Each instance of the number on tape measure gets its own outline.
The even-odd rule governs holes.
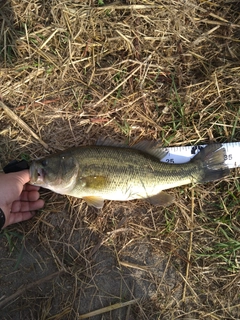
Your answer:
[[[177,164],[184,163],[189,161],[202,149],[206,147],[206,145],[198,145],[196,146],[189,146],[173,147],[169,147],[165,148],[167,154],[161,161],[173,164],[175,163]],[[226,154],[224,158],[226,164],[229,168],[233,168],[240,167],[240,142],[233,142],[231,143],[224,143],[223,142],[222,147],[224,147],[226,151]]]

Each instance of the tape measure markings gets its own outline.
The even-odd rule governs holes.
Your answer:
[[[190,146],[170,147],[163,148],[168,152],[167,154],[161,161],[163,162],[181,164],[179,163],[184,163],[189,161],[203,148],[207,146],[205,145],[199,145],[195,146]],[[224,147],[226,151],[225,162],[226,165],[230,168],[235,168],[240,167],[240,142],[232,142],[230,143],[222,143],[222,147]]]

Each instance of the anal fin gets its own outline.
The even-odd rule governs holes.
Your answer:
[[[147,201],[154,205],[167,206],[171,204],[174,200],[174,197],[171,195],[165,192],[161,191],[161,192],[153,196],[146,198]]]

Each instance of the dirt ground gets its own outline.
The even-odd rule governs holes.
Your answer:
[[[0,99],[16,117],[0,109],[0,163],[2,167],[14,159],[36,159],[69,147],[94,144],[101,136],[132,145],[144,139],[161,141],[164,146],[195,145],[211,141],[223,143],[240,141],[240,46],[240,1],[171,0],[115,1],[2,0],[0,4]],[[99,320],[214,319],[240,319],[240,236],[239,169],[232,169],[229,178],[201,185],[180,187],[167,191],[175,196],[176,201],[167,208],[155,207],[143,200],[124,202],[106,201],[102,210],[90,207],[80,199],[61,195],[42,189],[40,194],[47,204],[30,221],[10,226],[0,233],[0,319],[8,320],[83,319]]]
[[[55,205],[51,205],[51,209],[46,207],[39,218],[48,220],[40,224],[37,234],[28,228],[37,229],[29,223],[22,224],[20,229],[8,228],[8,234],[13,247],[11,254],[7,237],[2,236],[1,249],[1,264],[3,273],[1,279],[1,293],[3,301],[8,297],[9,301],[2,310],[2,318],[7,319],[78,319],[80,315],[117,303],[135,300],[134,306],[130,305],[102,315],[96,315],[90,319],[138,319],[139,309],[141,310],[141,319],[156,319],[163,313],[151,303],[155,301],[160,305],[162,298],[171,305],[181,298],[182,286],[179,271],[184,271],[185,265],[183,261],[170,256],[168,245],[158,239],[158,245],[165,248],[166,254],[160,254],[150,239],[136,239],[122,247],[122,240],[118,241],[118,237],[128,237],[132,232],[131,227],[120,227],[127,223],[122,220],[137,221],[139,216],[149,219],[148,213],[133,207],[122,210],[120,202],[117,210],[109,217],[105,217],[103,212],[98,214],[96,209],[88,208],[85,204],[79,208],[69,218],[69,207],[63,211],[60,209],[66,205],[63,196],[54,196],[47,202],[54,201]],[[91,216],[95,224],[102,224],[101,219],[114,219],[110,224],[113,228],[99,236],[99,230],[93,231],[84,220],[84,215]],[[45,215],[48,210],[51,214]],[[154,214],[160,214],[159,210]],[[113,226],[119,220],[118,225]]]

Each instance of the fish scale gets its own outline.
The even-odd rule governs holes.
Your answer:
[[[41,186],[62,194],[65,194],[84,199],[89,204],[101,209],[105,200],[119,200],[123,201],[137,199],[145,199],[153,204],[166,205],[174,201],[172,196],[163,191],[163,190],[191,183],[201,183],[216,180],[221,178],[228,174],[229,170],[225,164],[226,151],[221,144],[210,145],[204,148],[191,160],[187,163],[179,164],[172,164],[161,161],[166,156],[166,152],[159,151],[153,143],[141,142],[140,144],[133,147],[108,146],[104,145],[78,147],[66,150],[43,159],[33,161],[30,167],[31,184]]]

